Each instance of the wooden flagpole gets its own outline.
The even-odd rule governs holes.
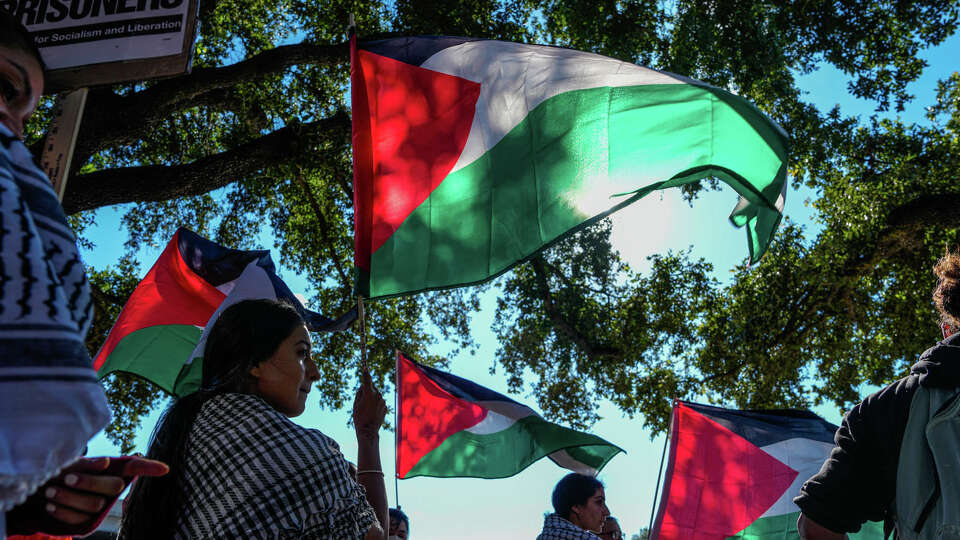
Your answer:
[[[361,365],[361,374],[369,373],[369,369],[367,357],[367,336],[365,318],[363,297],[358,295],[358,315],[360,339]]]
[[[670,436],[674,419],[674,414],[676,410],[678,400],[675,397],[674,402],[674,409],[671,413],[671,421],[667,431],[663,448],[661,458],[651,511],[647,536],[648,540],[653,540],[653,532],[652,528],[654,521],[655,513],[658,503],[657,498],[662,477],[666,451],[670,441]]]
[[[400,395],[400,351],[396,349],[395,354],[395,424],[394,429],[395,443],[394,447],[395,453],[395,468],[394,472],[395,492],[395,499],[397,510],[401,508],[399,497],[398,481],[399,459],[398,449],[400,430],[400,411],[399,407]]]

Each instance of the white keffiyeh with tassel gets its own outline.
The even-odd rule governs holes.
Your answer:
[[[33,162],[30,152],[5,126],[0,125],[0,302],[0,528],[3,524],[3,515],[81,454],[88,440],[107,424],[110,416],[103,390],[97,381],[84,342],[92,317],[92,304],[84,266],[79,256],[74,235],[46,176]]]
[[[601,540],[598,536],[577,526],[556,514],[551,514],[545,517],[543,530],[536,540]]]

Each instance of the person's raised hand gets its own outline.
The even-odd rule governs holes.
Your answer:
[[[369,371],[365,370],[361,376],[361,384],[355,397],[353,408],[353,421],[358,436],[377,436],[380,428],[383,424],[387,411],[387,407],[382,395],[374,386]]]
[[[8,527],[11,531],[40,532],[51,534],[84,534],[91,531],[131,480],[137,476],[161,476],[168,472],[168,467],[161,462],[133,456],[116,457],[80,458],[42,486],[22,504],[8,513]]]

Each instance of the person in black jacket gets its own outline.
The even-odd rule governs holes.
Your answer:
[[[960,389],[960,254],[947,254],[933,267],[939,281],[932,297],[941,317],[940,324],[944,340],[924,352],[910,370],[910,375],[869,396],[847,413],[835,436],[836,445],[818,473],[803,484],[800,495],[793,500],[802,511],[798,524],[799,535],[806,540],[839,540],[847,533],[857,532],[865,521],[892,521],[892,505],[894,501],[899,455],[913,397],[919,387]]]

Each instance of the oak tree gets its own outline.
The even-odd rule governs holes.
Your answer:
[[[457,3],[434,0],[333,0],[324,4],[299,0],[201,0],[193,71],[179,77],[91,89],[63,204],[82,240],[92,246],[115,241],[84,234],[105,206],[122,205],[126,255],[110,267],[90,268],[98,315],[88,344],[94,353],[148,262],[137,258],[140,247],[162,245],[181,224],[223,244],[239,247],[274,247],[283,269],[305,275],[313,291],[312,308],[337,315],[352,304],[352,182],[349,121],[347,20],[354,15],[361,39],[397,34],[451,34],[570,46],[693,77],[746,96],[791,135],[790,182],[813,190],[817,224],[784,223],[768,254],[754,268],[740,267],[729,284],[717,281],[710,263],[680,252],[653,255],[649,273],[631,271],[609,240],[609,224],[601,223],[569,238],[497,280],[497,361],[515,390],[529,383],[545,415],[580,427],[592,423],[601,394],[657,431],[665,428],[671,398],[702,396],[725,404],[754,407],[803,406],[826,400],[841,406],[856,400],[860,383],[878,384],[895,378],[935,336],[928,269],[945,246],[957,244],[960,158],[960,81],[956,74],[944,80],[927,124],[911,125],[879,117],[862,122],[838,109],[823,111],[806,101],[797,77],[828,63],[851,79],[846,91],[875,103],[878,111],[899,110],[912,99],[906,88],[926,67],[919,54],[957,31],[957,1],[764,2],[731,0],[465,0]],[[453,350],[476,347],[467,327],[481,288],[468,288],[369,303],[370,354],[380,383],[390,378],[392,348],[404,349],[430,362],[443,362],[426,348],[440,339]],[[107,434],[128,447],[141,418],[163,398],[151,385],[119,374],[105,382],[116,417]],[[330,407],[343,404],[358,360],[356,332],[346,332],[319,340],[320,390]],[[49,112],[48,104],[30,126],[30,139],[39,151]],[[718,185],[710,180],[683,188],[688,200]]]

